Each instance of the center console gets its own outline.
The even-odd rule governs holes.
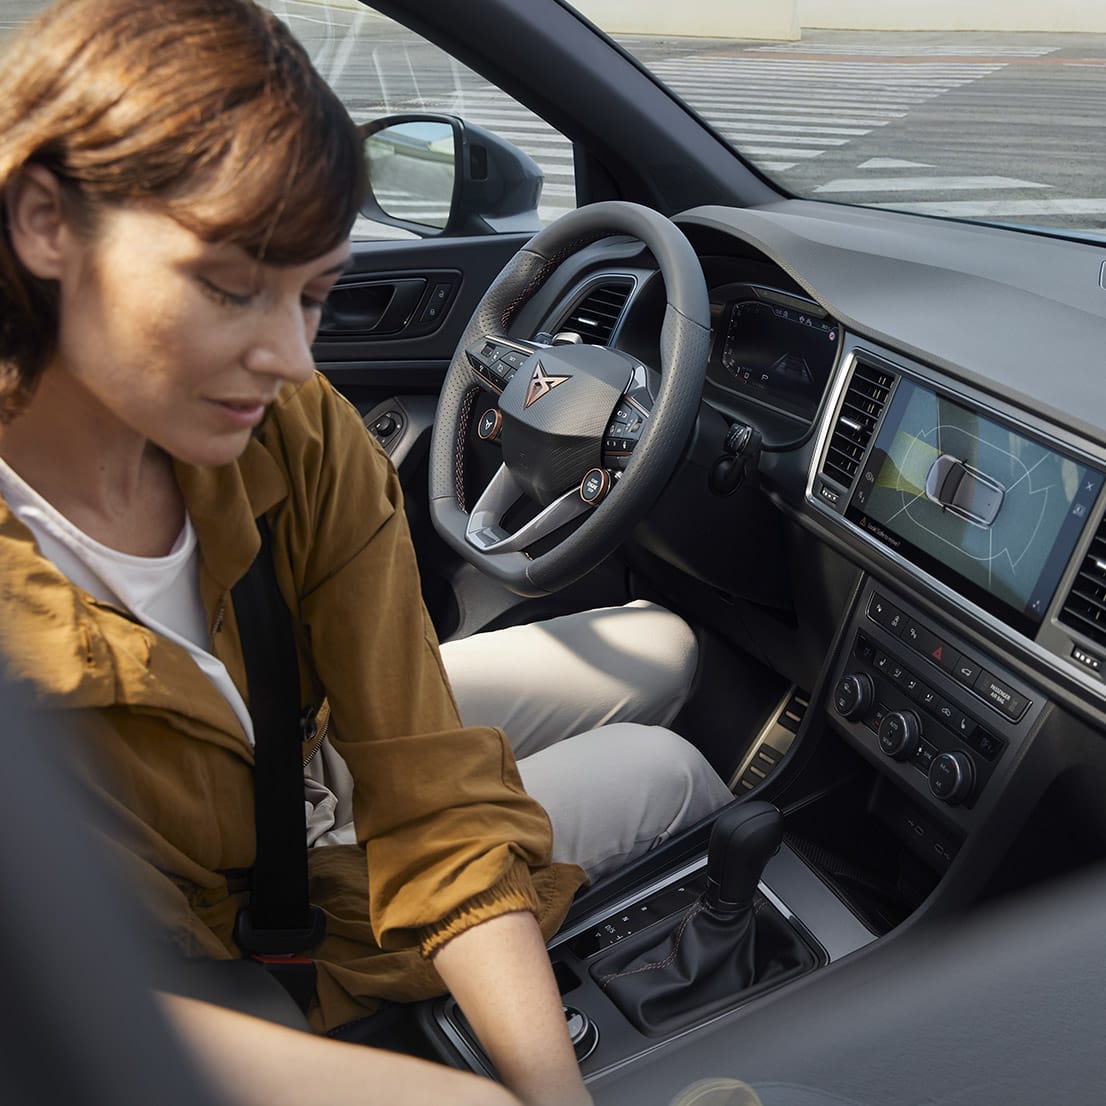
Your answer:
[[[614,903],[567,926],[549,945],[555,973],[562,994],[569,1028],[585,1078],[593,1077],[709,1024],[713,1024],[735,1014],[746,1003],[810,969],[839,959],[874,941],[875,937],[795,851],[785,843],[766,863],[753,904],[766,955],[785,947],[788,951],[779,955],[781,971],[773,964],[764,981],[745,988],[724,986],[717,997],[706,992],[691,1014],[638,1015],[624,997],[612,993],[608,980],[637,943],[664,942],[692,913],[708,887],[708,857],[705,853],[674,871],[664,873]],[[449,1049],[451,1060],[473,1070],[494,1074],[490,1063],[452,998],[440,999],[422,1014],[430,1037]],[[721,959],[704,973],[709,984],[727,967]]]

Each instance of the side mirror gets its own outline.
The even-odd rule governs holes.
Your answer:
[[[502,232],[535,232],[542,228],[537,209],[543,182],[542,170],[528,155],[491,132],[453,116],[416,114],[386,117],[358,127],[363,140],[370,187],[360,210],[366,218],[427,237],[435,235],[472,235]]]

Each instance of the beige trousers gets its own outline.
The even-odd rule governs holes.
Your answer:
[[[554,829],[554,859],[580,864],[593,879],[617,868],[729,801],[732,794],[696,748],[666,728],[686,699],[696,667],[697,647],[693,633],[682,619],[656,605],[637,600],[627,606],[589,611],[529,625],[481,634],[442,645],[441,653],[465,724],[500,726],[510,738],[527,791],[547,809]],[[327,745],[309,766],[305,781],[309,843],[321,845],[354,841],[350,800],[352,782],[339,757]]]
[[[442,646],[442,654],[464,722],[502,726],[512,743],[526,790],[546,808],[554,828],[554,859],[579,863],[593,879],[636,857],[732,799],[731,792],[695,747],[666,728],[686,701],[697,663],[695,635],[681,618],[654,604],[637,601],[622,607],[600,609],[472,637]]]

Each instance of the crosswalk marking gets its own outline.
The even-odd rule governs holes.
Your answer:
[[[931,164],[892,158],[875,157],[867,160],[858,165],[858,169],[866,169],[917,168],[933,168]]]
[[[969,45],[933,44],[911,43],[908,48],[910,56],[968,57],[976,56],[995,57],[1040,57],[1055,52],[1059,47],[1049,45],[1025,46],[997,46],[990,44]],[[751,47],[749,52],[766,53],[786,53],[830,55],[834,54],[900,57],[905,53],[903,46],[866,44],[861,42],[833,43],[818,42],[814,43],[783,43]]]
[[[935,146],[918,150],[924,160],[911,160],[911,141],[901,122],[939,97],[957,93],[1023,59],[1041,58],[1058,50],[1055,46],[995,47],[909,46],[867,47],[855,42],[724,48],[651,62],[649,68],[755,166],[800,194],[925,214],[998,219],[1055,215],[1101,217],[1106,199],[1033,199],[1031,194],[1052,189],[1048,183],[976,171],[963,156],[946,176]],[[545,177],[538,213],[547,222],[575,205],[574,153],[570,142],[544,121],[489,83],[458,67],[432,91],[420,85],[421,73],[402,58],[381,56],[377,64],[387,104],[358,103],[357,118],[371,118],[407,109],[452,112],[516,144],[536,160]],[[1047,93],[1049,110],[1058,114],[1088,110],[1070,83]],[[812,173],[820,157],[830,171]],[[961,200],[944,198],[955,194],[979,193]],[[848,151],[859,141],[858,155],[850,160]]]
[[[863,192],[867,194],[877,192],[933,191],[955,191],[989,189],[1029,188],[1034,189],[1052,187],[1046,184],[1000,176],[904,176],[897,177],[838,179],[816,187],[814,191],[820,193]]]
[[[1069,215],[1106,215],[1106,198],[1068,198],[1064,199],[960,201],[937,201],[878,203],[872,206],[920,214],[940,215],[962,218],[1000,218]]]

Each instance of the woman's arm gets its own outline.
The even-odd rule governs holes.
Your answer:
[[[504,1082],[529,1106],[590,1106],[591,1098],[584,1086],[567,1031],[561,1000],[540,928],[530,912],[513,912],[489,919],[451,938],[433,957],[433,963],[478,1036]]]
[[[167,994],[158,995],[169,1020],[203,1072],[234,1106],[440,1106],[518,1106],[517,1100],[502,1087],[492,1081],[415,1058],[357,1045],[321,1038],[200,1001]]]

